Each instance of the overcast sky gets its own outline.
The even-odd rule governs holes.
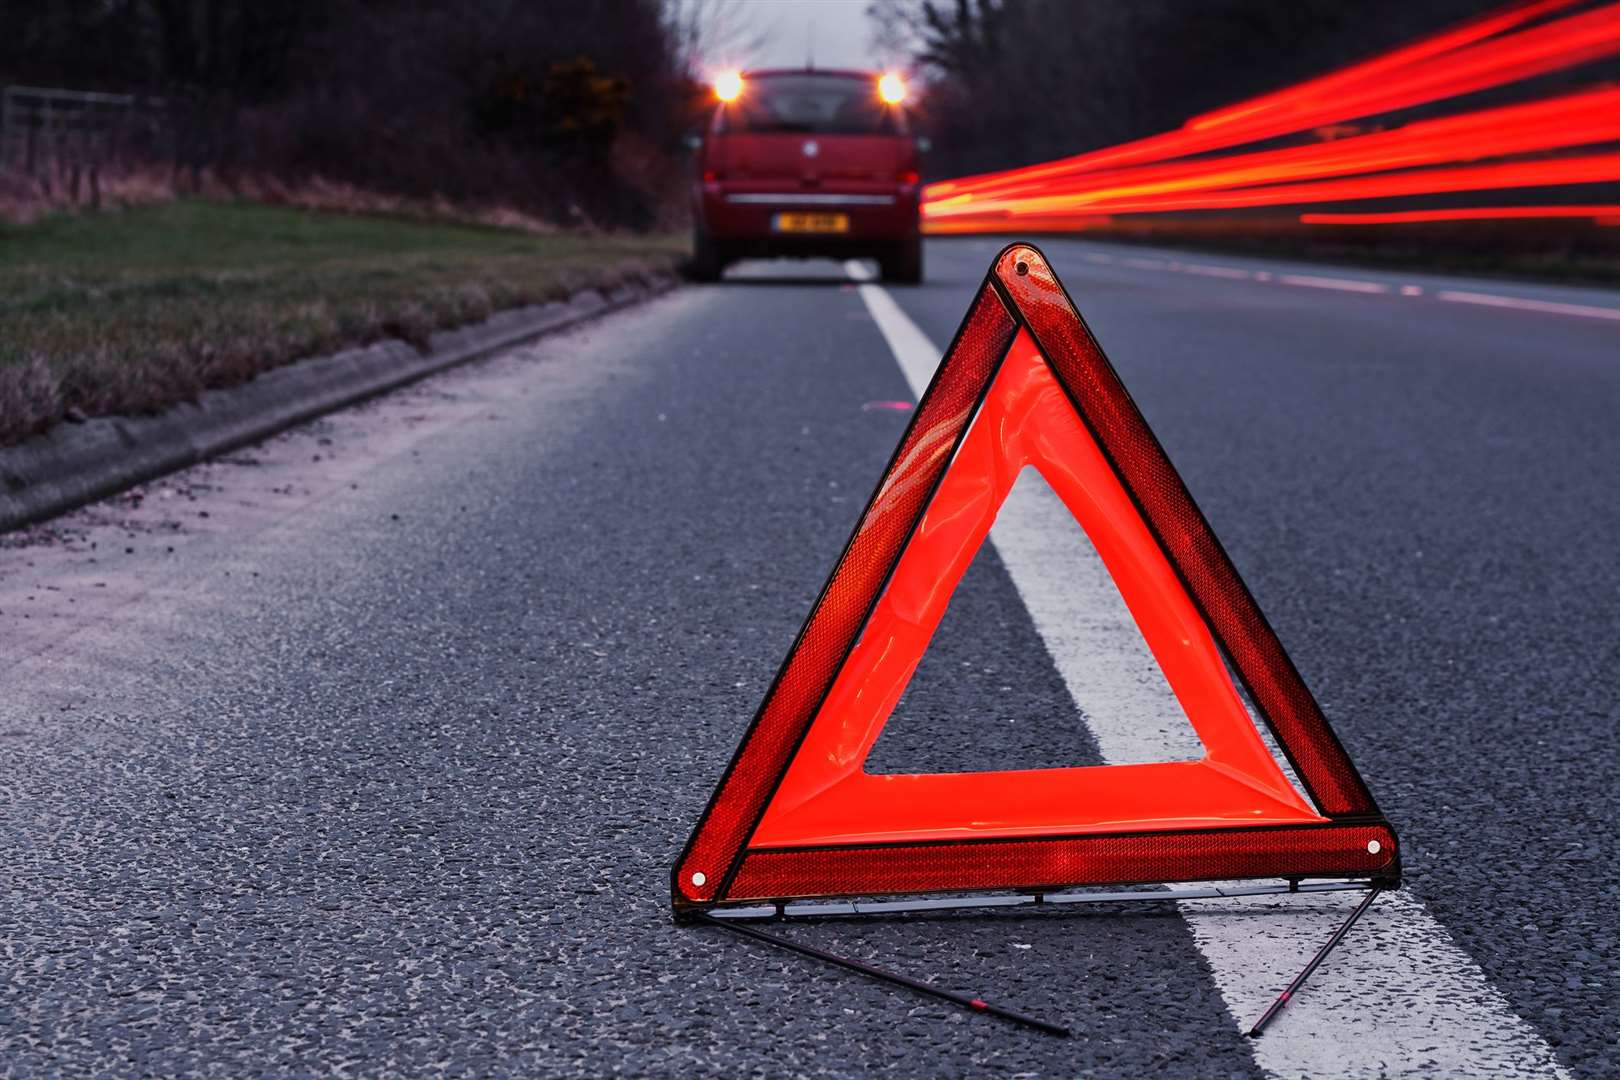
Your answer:
[[[741,49],[742,55],[727,59],[743,67],[803,66],[812,55],[816,67],[872,69],[879,64],[869,44],[871,26],[865,12],[869,0],[743,0],[732,8],[748,31],[735,36],[743,44],[758,40],[758,47]]]

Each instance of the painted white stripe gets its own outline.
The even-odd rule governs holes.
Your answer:
[[[1441,290],[1436,294],[1440,300],[1518,310],[1620,321],[1620,308],[1614,308],[1530,299],[1452,290]]]
[[[1099,264],[1122,264],[1136,269],[1161,270],[1234,280],[1249,280],[1364,294],[1387,294],[1393,291],[1390,285],[1376,282],[1298,274],[1276,274],[1208,264],[1190,264],[1173,261],[1168,262],[1134,257],[1115,257],[1094,253],[1083,253],[1080,258]],[[1620,308],[1540,300],[1455,290],[1438,290],[1434,295],[1440,300],[1517,310],[1620,321]],[[1409,297],[1424,296],[1425,288],[1415,285],[1401,285],[1398,294]]]
[[[1380,283],[1356,280],[1323,277],[1308,275],[1285,274],[1278,278],[1279,282],[1289,285],[1369,294],[1386,293],[1390,291],[1389,286]]]
[[[1466,953],[1408,891],[1383,896],[1260,1040],[1250,1043],[1259,1067],[1277,1077],[1435,1075],[1567,1077],[1546,1042],[1516,1014]],[[1001,509],[990,537],[1062,676],[1108,761],[1167,760],[1202,755],[1105,569],[1057,497],[1041,484],[1019,483]],[[1262,897],[1183,903],[1182,910],[1230,1013],[1246,1028],[1326,939],[1354,901],[1331,895]],[[915,394],[922,394],[942,354],[859,262],[845,264]]]
[[[1203,264],[1180,264],[1177,269],[1190,274],[1237,280],[1247,280],[1253,277],[1252,272],[1240,268]]]

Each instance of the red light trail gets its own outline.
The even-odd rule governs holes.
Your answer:
[[[1061,160],[932,184],[925,189],[924,221],[929,232],[1081,229],[1107,223],[1111,215],[1282,206],[1620,180],[1620,153],[1570,153],[1620,141],[1620,90],[1607,86],[1532,102],[1479,109],[1325,142],[1315,128],[1437,102],[1620,54],[1620,2],[1569,15],[1578,0],[1540,0],[1493,14],[1322,77],[1194,118],[1175,131]],[[1315,141],[1256,150],[1249,145],[1288,137]],[[1489,208],[1478,208],[1456,221],[1484,218]]]
[[[1620,225],[1620,205],[1483,207],[1409,211],[1354,213],[1306,213],[1300,215],[1300,222],[1310,224],[1357,225],[1424,223],[1469,220],[1521,220],[1569,218],[1590,219],[1601,225]]]

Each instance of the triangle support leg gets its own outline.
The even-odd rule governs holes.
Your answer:
[[[1066,1028],[1007,1009],[989,1004],[982,999],[958,994],[906,976],[781,937],[729,920],[718,919],[705,912],[697,912],[696,919],[703,923],[721,928],[754,941],[823,961],[886,983],[899,986],[952,1003],[976,1012],[985,1013],[1056,1037],[1070,1037],[1070,1031]]]
[[[1246,1033],[1248,1037],[1255,1038],[1260,1037],[1266,1028],[1290,1001],[1304,983],[1367,910],[1383,889],[1375,884],[1363,900],[1358,904],[1325,944],[1318,951],[1311,960]]]

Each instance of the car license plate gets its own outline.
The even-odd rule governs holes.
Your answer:
[[[777,213],[773,219],[773,229],[778,232],[789,233],[847,233],[849,229],[849,220],[847,215],[842,213]]]

